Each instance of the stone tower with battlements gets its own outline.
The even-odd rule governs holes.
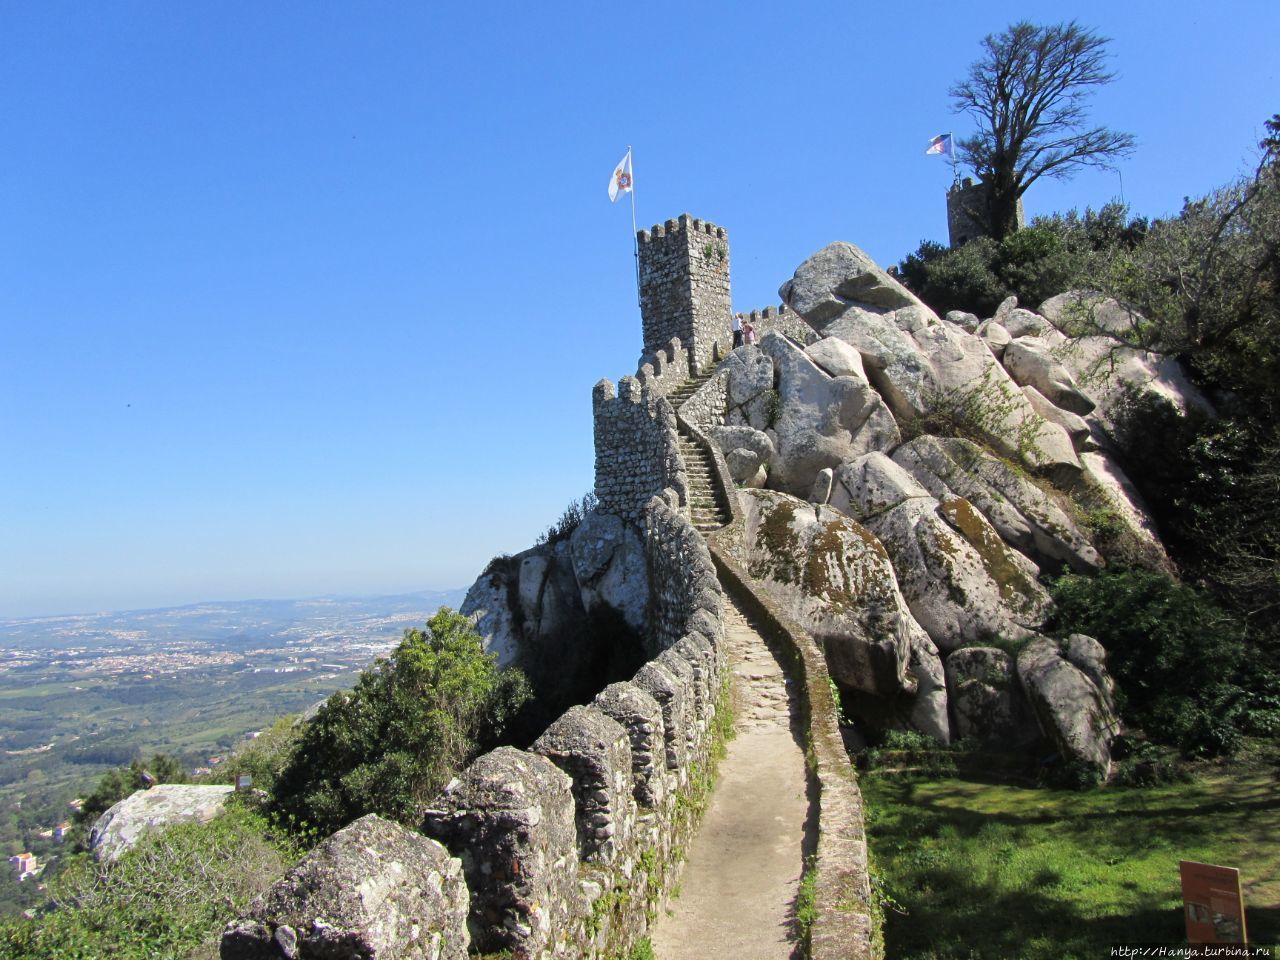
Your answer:
[[[991,235],[986,185],[968,177],[951,185],[947,195],[947,210],[950,248],[955,249],[978,237]],[[1017,225],[1019,230],[1025,226],[1025,216],[1022,199],[1017,202]]]
[[[696,372],[707,368],[728,340],[731,308],[729,243],[726,229],[686,214],[638,233],[640,299],[643,330],[643,359],[667,347],[674,337],[689,351],[691,368]]]

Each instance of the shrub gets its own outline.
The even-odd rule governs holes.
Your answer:
[[[278,718],[256,738],[241,745],[226,761],[217,768],[210,782],[234,783],[240,774],[249,774],[252,778],[252,788],[270,793],[277,779],[289,763],[296,744],[303,732],[304,727],[293,714]]]
[[[527,680],[518,670],[498,671],[495,655],[486,654],[468,619],[443,607],[423,631],[410,629],[389,659],[382,659],[363,673],[352,692],[334,694],[304,728],[273,787],[273,810],[295,826],[329,834],[366,813],[376,813],[416,829],[427,804],[468,761],[499,743],[516,710],[530,697]]]
[[[1061,633],[1081,632],[1097,638],[1109,652],[1109,666],[1121,689],[1123,713],[1147,731],[1152,739],[1176,745],[1186,752],[1210,755],[1231,753],[1239,742],[1246,696],[1236,681],[1246,653],[1238,625],[1202,593],[1177,584],[1166,575],[1149,571],[1132,570],[1104,573],[1095,577],[1068,574],[1055,581],[1052,591],[1056,606],[1050,626]]]
[[[217,937],[227,921],[240,913],[298,858],[299,852],[285,837],[273,832],[266,819],[244,802],[231,800],[222,815],[209,822],[178,825],[142,841],[114,862],[97,863],[82,853],[50,883],[51,902],[36,919],[0,922],[0,960],[133,960],[189,956],[192,949]]]
[[[568,538],[588,515],[598,507],[598,500],[593,492],[589,491],[579,500],[571,500],[558,520],[537,537],[536,544],[552,545]]]

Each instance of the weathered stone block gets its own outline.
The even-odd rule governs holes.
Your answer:
[[[635,816],[631,779],[632,758],[628,731],[620,724],[593,706],[574,706],[550,725],[532,746],[533,752],[544,755],[572,778],[579,851],[583,860],[611,864],[621,851],[629,847]]]
[[[469,901],[460,863],[438,843],[372,814],[355,821],[321,843],[251,907],[249,916],[228,925],[221,939],[221,960],[318,960],[341,957],[369,960],[465,960],[468,954],[467,918]]]
[[[631,682],[609,684],[593,701],[594,706],[626,729],[631,749],[633,795],[638,804],[651,808],[661,807],[666,795],[664,728],[661,707],[652,696]]]
[[[671,672],[663,662],[651,661],[639,669],[632,682],[640,689],[651,696],[660,706],[662,713],[665,761],[667,770],[673,771],[678,781],[688,758],[688,746],[686,724],[686,698],[688,688],[680,674]]]
[[[545,757],[502,746],[476,760],[438,796],[425,817],[424,832],[442,841],[461,861],[472,897],[469,925],[476,948],[482,952],[510,949],[518,956],[535,956],[547,946],[554,932],[566,928],[570,919],[578,914],[578,857],[571,779]]]

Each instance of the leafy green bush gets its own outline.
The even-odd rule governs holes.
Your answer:
[[[899,264],[895,271],[901,280],[936,311],[965,310],[984,318],[992,316],[999,303],[1010,295],[1016,295],[1021,305],[1034,309],[1047,298],[1076,287],[1095,287],[1117,253],[1137,249],[1148,234],[1146,219],[1129,219],[1127,207],[1112,202],[1099,210],[1037,218],[1029,227],[1011,234],[998,243],[984,236],[953,250],[928,240]]]
[[[33,920],[11,920],[0,924],[0,960],[146,960],[189,957],[192,949],[215,940],[228,920],[239,914],[298,858],[299,852],[285,836],[273,831],[266,819],[248,804],[233,798],[222,814],[209,822],[182,824],[147,838],[113,862],[97,863],[83,853],[50,883],[51,904]]]
[[[278,718],[256,738],[243,744],[222,764],[217,767],[209,782],[235,783],[238,776],[245,773],[251,776],[253,789],[270,793],[277,779],[289,763],[298,740],[305,728],[294,714]]]
[[[1238,625],[1202,593],[1177,584],[1165,574],[1139,570],[1106,572],[1095,577],[1065,574],[1051,588],[1056,606],[1049,626],[1061,633],[1081,632],[1097,638],[1109,652],[1109,666],[1120,686],[1123,713],[1157,741],[1175,745],[1188,753],[1214,755],[1231,753],[1239,743],[1247,698],[1237,681],[1246,656]]]
[[[1137,787],[1151,787],[1167,784],[1188,782],[1193,778],[1173,749],[1127,734],[1116,738],[1111,747],[1115,768],[1114,783],[1120,786]]]
[[[423,630],[409,629],[394,652],[363,673],[352,692],[335,694],[304,728],[273,787],[274,812],[298,827],[328,834],[371,811],[416,829],[427,804],[464,765],[482,752],[497,745],[515,712],[529,697],[528,681],[518,670],[498,671],[496,657],[485,653],[469,619],[443,607]]]
[[[568,538],[588,515],[598,507],[598,501],[593,491],[587,491],[580,500],[571,500],[558,520],[537,537],[536,544],[552,545]]]

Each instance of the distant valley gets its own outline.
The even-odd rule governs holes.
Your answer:
[[[213,766],[239,742],[280,715],[298,712],[354,682],[360,670],[393,647],[407,627],[421,626],[441,605],[460,606],[464,589],[383,596],[210,602],[170,608],[94,614],[0,620],[0,842],[5,857],[31,851],[44,861],[61,851],[53,838],[57,825],[72,816],[69,802],[92,787],[102,773],[137,756],[163,751],[180,759],[189,771]],[[38,877],[21,883],[0,880],[0,910],[27,902]]]

